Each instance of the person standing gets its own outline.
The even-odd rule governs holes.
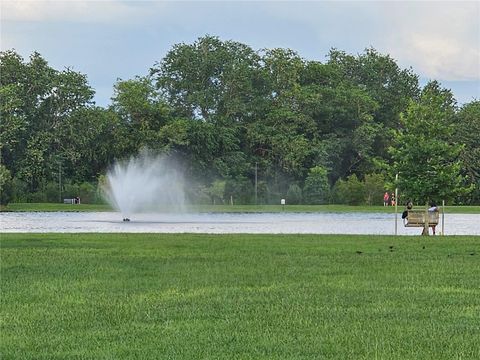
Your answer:
[[[429,213],[434,213],[439,211],[437,206],[435,202],[433,201],[431,201],[429,205],[430,206],[428,210]],[[436,235],[436,224],[433,224],[429,226],[432,228],[433,235]]]
[[[402,215],[402,219],[405,221],[406,218],[408,222],[408,213],[410,209],[411,211],[413,207],[413,203],[410,201],[409,200],[406,206],[406,208],[403,212]]]
[[[389,198],[390,200],[389,193],[387,192],[385,192],[383,199],[384,206],[388,206],[389,204]]]

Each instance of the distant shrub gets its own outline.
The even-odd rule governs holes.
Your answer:
[[[286,199],[287,204],[301,204],[302,202],[302,190],[298,184],[291,184],[288,189]]]
[[[47,202],[47,200],[45,192],[41,191],[36,192],[27,194],[26,202],[33,203],[42,203]]]
[[[12,200],[13,196],[13,183],[10,171],[3,165],[0,164],[0,204],[2,205],[6,205]]]
[[[107,187],[108,180],[106,175],[100,175],[97,182],[96,187],[94,201],[95,204],[104,204],[108,202],[107,196],[106,195],[105,190]]]
[[[208,188],[204,185],[197,185],[195,186],[191,186],[186,188],[185,190],[185,194],[186,202],[191,204],[202,205],[207,205],[211,204],[211,200],[210,196],[208,192]]]
[[[269,189],[268,185],[266,181],[258,181],[257,184],[257,204],[268,204],[269,202]]]
[[[49,182],[45,187],[45,192],[44,190],[46,201],[51,202],[60,202],[60,191],[58,183]]]
[[[17,178],[13,178],[12,184],[13,190],[12,188],[13,192],[12,197],[13,197],[12,202],[28,202],[28,193],[29,195],[28,187],[27,183]]]
[[[365,203],[368,205],[383,205],[383,196],[385,189],[385,180],[382,174],[367,174],[364,181],[365,193]]]
[[[225,186],[225,194],[226,202],[229,203],[232,198],[234,203],[235,204],[251,204],[253,201],[254,193],[254,189],[251,183],[247,178],[243,177],[236,178],[227,180]]]
[[[225,193],[226,181],[220,180],[215,180],[211,185],[211,186],[207,188],[207,191],[211,198],[211,203],[218,204],[224,204],[225,202]]]
[[[63,198],[74,198],[78,196],[80,191],[79,186],[78,184],[70,183],[65,183],[64,186],[62,194],[63,194]]]
[[[97,191],[97,187],[91,183],[87,182],[80,183],[80,184],[68,182],[64,184],[62,191],[62,200],[68,198],[73,198],[80,197],[81,203],[103,203],[103,196]],[[58,202],[59,198],[58,187],[55,192],[52,189],[52,193],[56,193],[56,195],[53,199],[49,197],[50,191],[50,184],[48,184],[45,191],[47,196],[48,201]]]
[[[330,186],[328,180],[328,173],[325,167],[320,166],[316,166],[311,168],[305,182],[303,193],[304,199],[307,204],[328,204],[330,197]]]
[[[79,185],[78,191],[78,195],[80,198],[82,203],[93,203],[95,199],[95,196],[96,190],[95,186],[88,182],[84,182]]]
[[[365,184],[360,181],[354,173],[345,180],[339,179],[336,183],[333,190],[334,194],[334,199],[335,203],[353,205],[360,205],[365,203]]]

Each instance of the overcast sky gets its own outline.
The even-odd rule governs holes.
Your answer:
[[[431,79],[439,80],[444,87],[451,89],[460,105],[480,98],[480,2],[442,1],[308,1],[43,1],[1,0],[1,50],[14,49],[26,59],[33,51],[37,51],[56,69],[68,68],[87,74],[90,84],[97,92],[95,99],[98,105],[105,106],[110,103],[113,85],[118,78],[128,79],[138,75],[146,75],[155,62],[160,61],[175,43],[192,43],[198,38],[207,34],[219,36],[223,40],[234,40],[248,45],[255,49],[281,47],[293,49],[305,59],[324,62],[329,51],[333,47],[355,55],[372,46],[382,53],[391,55],[402,68],[412,67],[414,72],[419,75],[422,85]]]

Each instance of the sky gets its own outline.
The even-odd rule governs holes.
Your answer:
[[[175,43],[191,44],[206,34],[217,36],[221,39],[241,42],[256,50],[279,47],[293,49],[304,59],[325,62],[330,49],[335,48],[356,55],[371,47],[394,58],[401,68],[411,68],[420,78],[420,84],[424,85],[430,80],[438,80],[442,86],[451,89],[460,106],[480,97],[480,1],[223,1],[66,1],[45,1],[1,0],[1,26],[0,47],[2,51],[13,49],[27,60],[31,52],[38,51],[57,71],[67,67],[87,75],[89,83],[96,91],[95,102],[100,106],[109,106],[113,92],[113,86],[117,80],[147,75],[151,67],[165,56]]]

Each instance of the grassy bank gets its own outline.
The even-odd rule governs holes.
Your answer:
[[[480,237],[305,236],[249,235],[83,234],[1,234],[1,305],[0,352],[5,359],[58,359],[71,358],[96,359],[384,359],[480,359],[478,342],[480,302]]]
[[[112,211],[111,205],[101,204],[72,204],[50,203],[9,203],[2,211],[25,212],[70,212],[93,211]]]
[[[287,205],[283,207],[279,205],[199,205],[197,206],[187,206],[185,211],[198,212],[280,212],[284,211],[289,212],[371,212],[394,213],[394,207],[372,206],[325,205]],[[2,210],[7,211],[100,211],[113,211],[109,205],[82,204],[78,205],[50,203],[12,203]],[[446,206],[444,210],[448,213],[480,214],[480,206]],[[399,211],[403,211],[403,207],[398,207]]]

